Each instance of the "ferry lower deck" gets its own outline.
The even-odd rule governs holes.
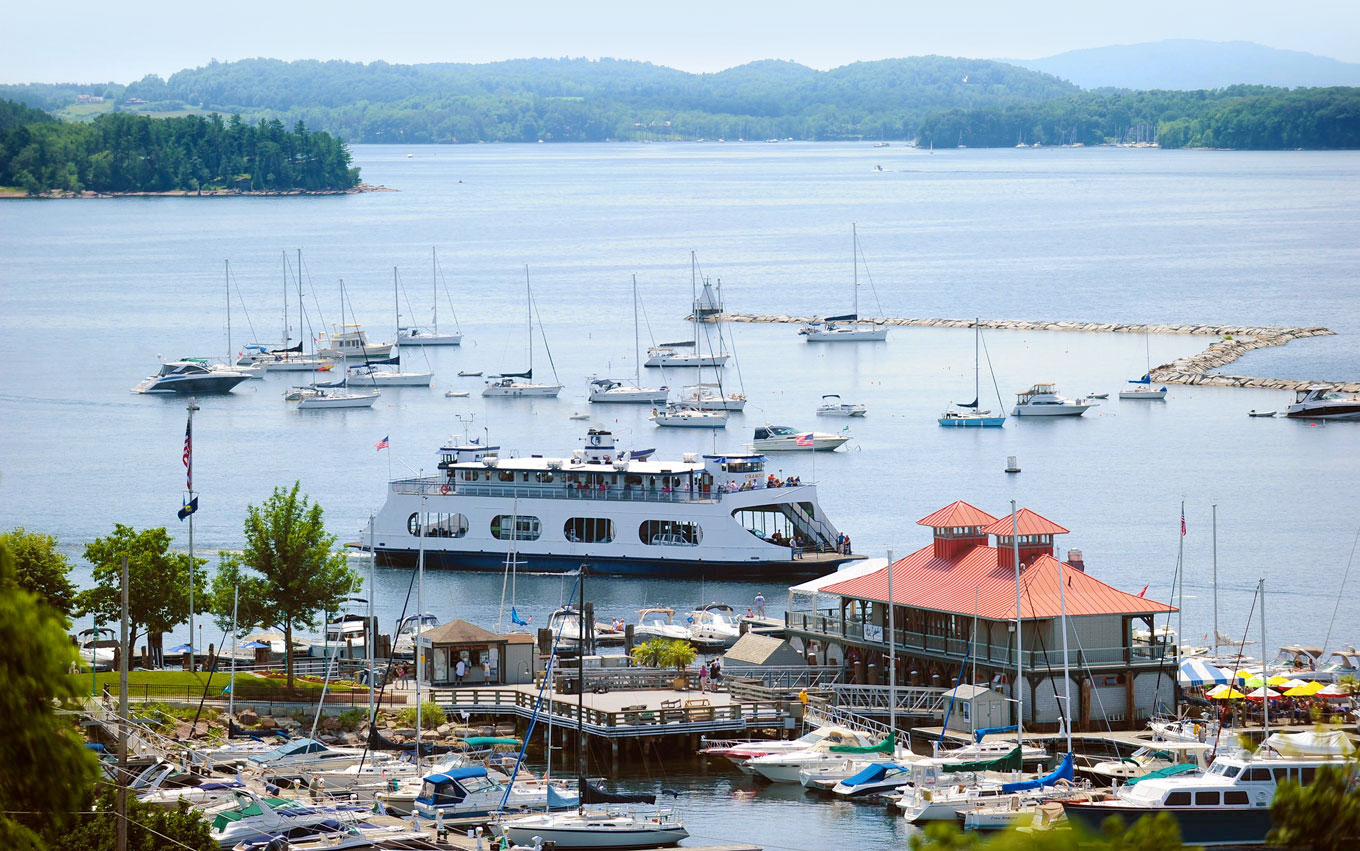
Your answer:
[[[573,573],[579,570],[591,575],[636,576],[653,578],[724,580],[806,579],[822,576],[834,570],[837,565],[864,556],[821,552],[808,552],[798,558],[784,561],[682,561],[633,557],[604,558],[597,556],[581,557],[521,553],[517,555],[517,572]],[[506,555],[502,553],[461,553],[430,550],[424,553],[425,569],[501,572],[506,569]],[[419,561],[419,552],[410,550],[388,550],[376,547],[377,562],[380,566],[415,568]],[[356,541],[352,546],[363,550],[364,546]]]

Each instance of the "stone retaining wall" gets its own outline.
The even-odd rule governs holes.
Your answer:
[[[1225,386],[1286,390],[1297,390],[1320,385],[1343,391],[1360,392],[1360,382],[1329,382],[1306,380],[1262,378],[1211,373],[1211,371],[1234,361],[1250,350],[1282,345],[1294,339],[1331,335],[1336,333],[1325,327],[1299,327],[1106,323],[1065,321],[1047,322],[1041,321],[980,319],[981,327],[988,329],[1040,331],[1076,331],[1080,332],[1178,334],[1213,336],[1219,338],[1204,351],[1156,367],[1151,371],[1154,382],[1169,384]],[[894,326],[972,328],[975,320],[932,318],[889,318],[874,320],[877,324]],[[818,318],[767,314],[723,314],[723,320],[736,323],[765,323],[806,324]]]

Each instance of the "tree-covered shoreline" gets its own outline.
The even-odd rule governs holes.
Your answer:
[[[226,119],[219,115],[160,118],[122,113],[102,115],[87,123],[62,121],[17,103],[0,100],[0,185],[17,187],[31,196],[52,193],[150,194],[180,192],[328,192],[352,190],[359,185],[359,169],[352,167],[349,151],[342,141],[323,131],[311,131],[299,120],[290,132],[277,118],[250,123],[235,114]]]

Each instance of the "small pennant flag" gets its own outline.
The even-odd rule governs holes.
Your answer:
[[[1144,597],[1145,594],[1148,589],[1149,585],[1145,585],[1141,592],[1137,595],[1141,598]]]
[[[183,505],[177,513],[178,520],[182,521],[198,510],[198,497],[195,496]]]
[[[375,443],[375,450],[380,451],[390,448],[389,436],[385,436],[381,440]]]

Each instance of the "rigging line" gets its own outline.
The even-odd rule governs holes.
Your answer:
[[[1176,595],[1179,588],[1183,594],[1183,553],[1178,553],[1169,599],[1174,601],[1178,599]],[[1159,655],[1159,659],[1157,671],[1158,678],[1154,690],[1154,707],[1159,703],[1161,682],[1164,675],[1166,659],[1165,647]],[[1152,619],[1149,640],[1149,647],[1155,647],[1157,641],[1156,618],[1155,613]],[[1180,658],[1180,643],[1184,638],[1178,634],[1174,647],[1178,669]],[[1169,607],[1166,616],[1165,630],[1169,633],[1172,610],[1177,607]],[[1172,688],[1174,697],[1175,684],[1173,680]]]
[[[229,274],[237,295],[238,301],[245,316],[254,342],[258,344],[259,340],[248,311],[238,282],[234,270],[229,270]]]
[[[443,271],[442,266],[439,262],[436,254],[435,262],[439,277],[454,320],[456,329],[461,333],[461,327],[456,312],[455,306],[448,287],[446,278]]]
[[[999,410],[1004,416],[1005,410],[1005,406],[1001,396],[987,346],[985,340],[985,336],[980,333],[981,325],[980,320],[978,323],[978,336],[982,345],[983,351],[989,367],[989,373],[991,376],[998,401]]]
[[[364,746],[359,764],[361,770],[367,757],[373,738],[372,731],[376,724],[377,713],[381,710],[387,686],[391,679],[391,674],[397,663],[393,652],[385,665],[382,685],[374,702],[374,713],[369,719],[369,732],[365,737]],[[397,627],[392,638],[394,652],[396,640],[399,636],[400,628],[406,617],[415,583],[419,569],[413,569],[401,613],[397,622]],[[374,629],[375,633],[369,640],[376,639],[376,630],[371,623],[369,629]],[[421,622],[419,616],[416,637],[419,638],[419,626]],[[374,595],[376,589],[369,589],[370,598]],[[418,522],[423,533],[423,517]],[[412,658],[420,659],[417,651]],[[416,753],[417,765],[421,754]],[[372,691],[373,685],[370,679],[369,687]],[[412,643],[418,645],[418,641]]]
[[[536,301],[530,294],[530,305],[534,313],[535,319],[537,320],[541,339],[542,337],[545,347],[545,351],[549,360],[550,366],[554,374],[554,381],[560,384],[551,352],[547,342],[546,335]],[[530,346],[532,346],[532,338],[530,338]]]
[[[399,290],[407,304],[408,310],[411,313],[413,322],[417,319],[404,286],[404,282],[400,277],[399,273],[394,266],[394,272]],[[429,359],[426,346],[418,346],[426,365],[427,369],[432,369]],[[399,333],[400,325],[399,317],[397,317],[398,334]],[[400,363],[397,367],[397,372],[401,371]],[[399,349],[398,354],[400,357],[400,348]],[[398,338],[397,343],[401,342]]]
[[[301,260],[300,263],[299,273],[305,276],[308,288],[311,293],[318,315],[318,321],[323,331],[326,325],[326,321],[321,306],[321,302],[316,293],[314,282],[310,274],[310,271],[306,264],[305,260]],[[308,326],[308,331],[312,329],[309,321]]]
[[[1089,692],[1095,700],[1101,715],[1101,720],[1104,724],[1107,732],[1114,733],[1109,716],[1104,707],[1099,688],[1093,686]],[[1082,660],[1080,667],[1086,671],[1089,679],[1094,680],[1094,674],[1085,658],[1084,650],[1082,646],[1079,631],[1074,630],[1071,634],[1077,644],[1078,658]],[[1115,742],[1114,747],[1117,756],[1119,753],[1119,744]]]
[[[1337,592],[1337,598],[1333,614],[1322,646],[1325,653],[1328,646],[1334,623],[1344,591],[1344,587],[1348,578],[1353,562],[1357,546],[1360,545],[1360,527],[1358,527],[1355,539],[1340,586]],[[1262,647],[1263,661],[1266,648]]]
[[[886,319],[886,315],[883,310],[865,257],[860,244],[856,235],[855,248],[859,255],[860,261],[864,268],[871,290],[871,292],[874,296],[876,305],[880,316]]]
[[[1038,640],[1045,663],[1046,677],[1053,691],[1055,702],[1060,708],[1060,714],[1070,729],[1071,723],[1070,708],[1065,706],[1059,695],[1056,687],[1058,678],[1054,678],[1054,669],[1048,654],[1045,641],[1041,630],[1037,630]],[[1027,601],[1031,602],[1031,612],[1035,612],[1035,606],[1029,588],[1030,583],[1024,582],[1022,586],[1022,591]],[[1036,710],[1034,704],[1038,699],[1031,691],[1031,711]]]
[[[1230,689],[1236,682],[1236,672],[1241,669],[1243,651],[1246,645],[1251,623],[1260,593],[1260,585],[1253,595],[1253,600],[1243,632],[1243,640],[1238,646],[1238,650],[1232,680],[1229,684]],[[1267,687],[1266,681],[1265,648],[1262,647],[1262,689]],[[1215,737],[1215,753],[1223,730],[1222,717],[1220,712],[1218,732]]]

